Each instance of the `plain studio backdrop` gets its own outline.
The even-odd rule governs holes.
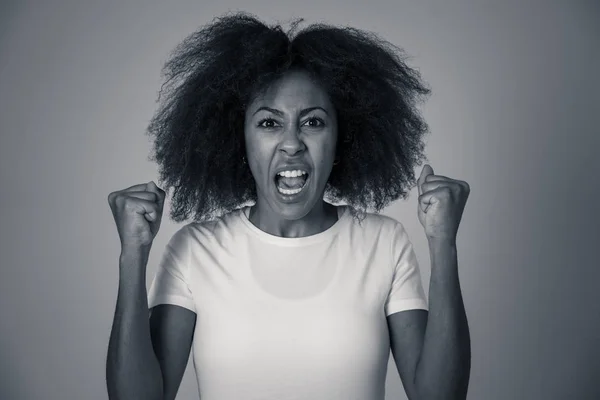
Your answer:
[[[352,2],[338,0],[298,1],[73,1],[3,1],[0,11],[0,266],[0,398],[10,400],[106,399],[105,360],[117,292],[119,241],[107,200],[108,192],[157,178],[157,167],[148,160],[151,145],[144,131],[155,110],[161,81],[160,70],[170,51],[189,33],[227,11],[248,10],[269,23],[303,17],[307,23],[326,22],[371,30],[405,49],[434,92],[421,109],[430,126],[426,153],[436,173],[468,181],[472,189],[458,237],[460,277],[472,336],[472,367],[469,399],[497,400],[518,399],[599,399],[600,360],[599,251],[600,179],[596,159],[600,145],[599,135],[600,7],[596,1],[406,1]],[[402,221],[414,243],[427,292],[430,273],[427,243],[416,213],[415,189],[407,200],[395,202],[383,212]],[[166,218],[152,249],[148,270],[148,284],[167,241],[179,226]],[[395,366],[389,362],[386,399],[406,399]],[[198,399],[191,360],[177,399]]]

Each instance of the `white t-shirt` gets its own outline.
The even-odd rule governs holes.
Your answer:
[[[360,226],[352,217],[347,206],[338,206],[339,220],[324,232],[302,238],[284,238],[265,233],[248,220],[249,207],[242,208],[209,222],[188,224],[175,233],[168,245],[149,291],[149,307],[161,304],[177,305],[194,311],[198,315],[191,349],[201,400],[383,400],[390,349],[386,316],[403,310],[428,308],[413,247],[401,223],[384,215],[369,213]]]

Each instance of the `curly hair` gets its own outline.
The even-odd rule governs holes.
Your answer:
[[[168,191],[172,190],[171,219],[180,222],[192,217],[196,221],[205,221],[236,209],[248,202],[256,201],[256,185],[247,163],[242,162],[245,156],[244,119],[246,106],[254,97],[287,71],[300,68],[316,78],[329,95],[337,114],[339,135],[335,154],[339,161],[330,174],[325,193],[333,202],[345,202],[362,215],[369,209],[378,212],[392,201],[406,197],[415,180],[413,168],[425,159],[423,137],[429,129],[415,106],[430,93],[417,71],[408,67],[401,49],[371,33],[353,28],[314,24],[297,31],[300,20],[296,20],[286,33],[280,25],[269,26],[248,13],[233,13],[217,18],[189,36],[175,48],[162,70],[165,81],[158,95],[159,108],[149,124],[147,133],[154,140],[150,160],[158,162],[161,185]]]

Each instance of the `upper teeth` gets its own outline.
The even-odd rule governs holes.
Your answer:
[[[296,177],[307,174],[307,172],[302,170],[295,170],[291,171],[283,171],[276,174],[284,177]]]

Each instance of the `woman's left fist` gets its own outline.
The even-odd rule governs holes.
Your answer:
[[[418,216],[420,222],[423,226],[428,240],[437,239],[455,241],[458,229],[470,190],[468,183],[443,176],[435,175],[431,166],[426,164],[422,170],[417,183],[419,193]]]

